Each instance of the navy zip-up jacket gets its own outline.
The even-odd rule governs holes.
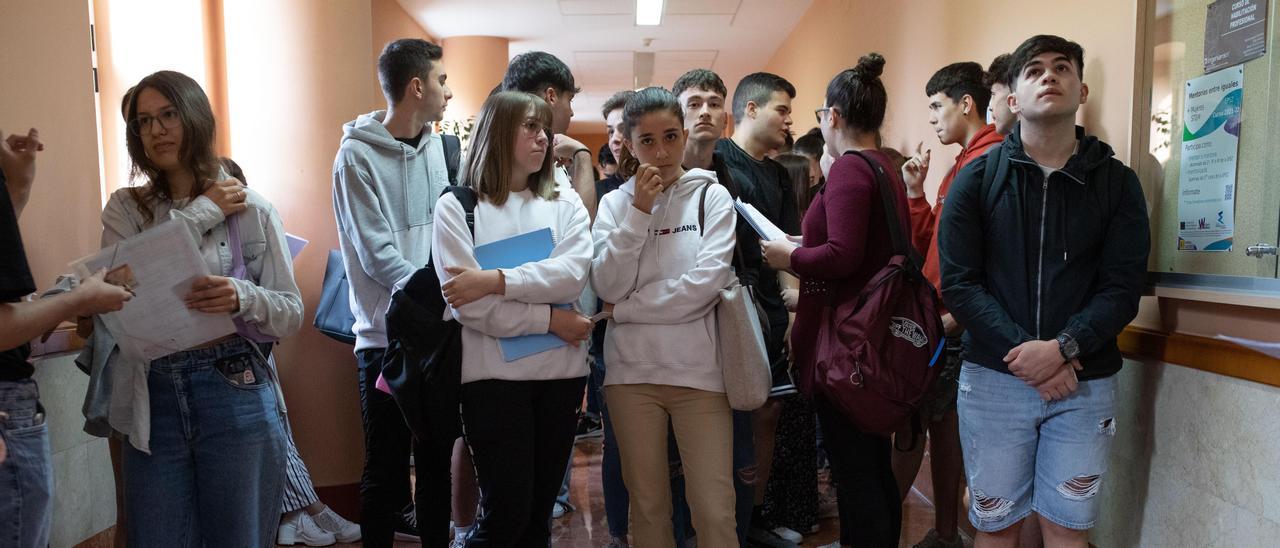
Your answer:
[[[1123,363],[1115,338],[1136,315],[1145,280],[1150,244],[1149,221],[1143,192],[1135,172],[1116,159],[1110,146],[1077,127],[1078,149],[1063,168],[1045,177],[1042,168],[1024,153],[1018,127],[1001,143],[962,169],[953,182],[938,230],[944,303],[965,329],[963,359],[1008,374],[1003,358],[1014,346],[1030,340],[1053,340],[1061,334],[1074,338],[1080,347],[1081,380],[1107,377],[1118,371]],[[989,194],[984,179],[987,162],[1008,161],[1005,180],[993,182],[996,194]]]

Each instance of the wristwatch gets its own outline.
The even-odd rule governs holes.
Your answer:
[[[1066,333],[1062,333],[1056,339],[1058,343],[1060,353],[1065,361],[1070,361],[1078,358],[1080,353],[1079,347],[1077,341],[1070,335]]]

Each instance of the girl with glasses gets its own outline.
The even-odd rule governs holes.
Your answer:
[[[91,371],[87,429],[105,429],[124,440],[122,454],[127,537],[129,546],[261,546],[270,545],[279,519],[284,477],[285,441],[276,375],[256,345],[243,335],[233,334],[147,362],[120,351],[105,324],[96,320],[92,338],[80,359]],[[178,72],[162,71],[145,77],[126,95],[122,109],[128,130],[126,141],[134,175],[145,183],[113,192],[102,214],[104,248],[164,222],[180,222],[187,228],[211,275],[200,277],[181,290],[188,308],[196,313],[228,315],[265,337],[279,338],[294,334],[302,323],[302,306],[280,217],[269,202],[227,175],[214,151],[215,122],[207,96],[194,80]],[[236,218],[244,273],[235,278],[228,219]],[[109,401],[104,417],[91,414],[103,394]]]
[[[550,516],[571,452],[588,369],[584,342],[590,333],[592,322],[574,310],[556,305],[576,302],[586,284],[592,256],[588,213],[581,200],[558,194],[552,170],[551,109],[539,96],[510,90],[490,95],[481,108],[460,183],[475,193],[474,234],[468,226],[466,212],[453,192],[438,200],[431,254],[451,316],[462,324],[461,417],[482,493],[480,519],[466,546],[475,547],[547,546],[550,538]],[[550,256],[511,268],[483,269],[476,258],[475,247],[550,228]],[[564,344],[522,357],[507,354],[499,339],[545,334],[557,336]]]

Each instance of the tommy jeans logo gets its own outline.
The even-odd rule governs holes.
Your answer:
[[[675,234],[690,231],[697,231],[699,227],[695,224],[689,224],[672,228],[656,229],[652,232],[656,236]]]
[[[922,327],[912,320],[904,317],[892,316],[890,323],[890,331],[893,336],[903,339],[909,342],[914,346],[918,348],[923,347],[927,342],[927,337]]]

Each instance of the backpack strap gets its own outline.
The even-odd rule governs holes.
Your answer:
[[[458,137],[454,135],[443,134],[441,135],[444,154],[447,168],[449,184],[454,185],[458,185],[458,174],[460,162],[460,141]]]
[[[229,245],[232,257],[232,268],[231,277],[238,279],[247,279],[248,273],[244,260],[239,225],[239,220],[240,212],[226,217],[225,221],[228,235]]]
[[[844,154],[851,154],[862,158],[871,168],[876,180],[893,248],[894,254],[906,257],[905,264],[910,266],[909,270],[914,275],[919,275],[923,264],[923,260],[913,246],[909,245],[906,235],[903,231],[894,198],[894,189],[882,165],[860,151],[850,150]]]
[[[475,209],[477,204],[478,198],[474,189],[464,186],[451,185],[444,189],[441,195],[452,193],[463,208],[466,216],[466,223],[474,241],[475,231]]]

